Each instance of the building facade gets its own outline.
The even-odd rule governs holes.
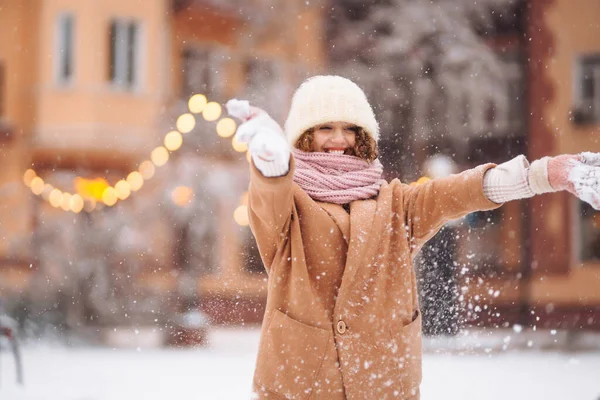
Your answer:
[[[247,160],[243,149],[232,150],[231,139],[217,137],[215,124],[224,117],[221,105],[230,97],[246,97],[281,120],[292,91],[303,78],[323,68],[321,8],[295,0],[272,8],[268,2],[186,1],[108,1],[34,0],[25,2],[9,0],[0,3],[0,36],[13,38],[11,45],[0,48],[0,148],[5,167],[0,177],[2,204],[0,211],[0,292],[4,298],[27,297],[29,301],[54,302],[72,292],[79,309],[65,312],[89,317],[102,313],[100,304],[128,306],[116,300],[119,291],[151,291],[159,301],[181,307],[203,307],[215,321],[244,319],[244,310],[249,310],[251,320],[260,321],[266,285],[248,227],[236,224],[233,211],[243,206],[243,194],[247,187]],[[188,100],[193,96],[213,103],[211,118]],[[178,153],[166,140],[184,134],[185,142]],[[134,273],[135,282],[121,283]]]
[[[77,292],[91,283],[105,282],[105,292],[80,298],[92,316],[100,299],[112,299],[115,286],[132,292],[151,291],[159,301],[181,309],[200,308],[216,323],[260,323],[266,295],[266,277],[244,214],[247,162],[244,152],[231,150],[230,139],[216,136],[215,124],[222,115],[206,121],[190,109],[189,98],[198,93],[221,105],[231,97],[249,98],[283,122],[291,94],[302,78],[327,70],[326,14],[320,2],[287,1],[272,9],[267,1],[156,0],[150,1],[3,0],[0,4],[0,38],[11,38],[10,45],[0,47],[0,154],[5,166],[0,176],[0,293],[8,298],[38,291],[50,299],[66,287]],[[512,10],[513,19],[497,21],[493,36],[481,30],[482,37],[504,63],[505,96],[454,98],[447,105],[454,109],[429,129],[434,140],[438,128],[447,126],[464,145],[459,150],[461,168],[488,161],[501,162],[523,152],[530,158],[583,151],[600,151],[600,47],[598,21],[600,4],[586,0],[573,7],[565,0],[531,0]],[[509,203],[492,213],[477,213],[465,219],[457,259],[461,300],[466,306],[466,320],[473,324],[498,325],[517,323],[538,327],[600,328],[600,215],[565,192]],[[71,194],[79,194],[75,179],[86,178],[89,191],[95,182],[106,190],[136,171],[144,174],[143,161],[153,164],[143,187],[115,205],[103,205],[102,195],[77,213],[69,211]],[[169,152],[166,165],[150,156],[172,130],[180,130],[178,116],[194,113],[195,123],[187,132],[182,150]],[[63,278],[70,265],[87,272],[77,285],[67,284]],[[37,195],[32,193],[30,168],[44,183]],[[136,282],[121,287],[122,277],[134,273]],[[415,115],[425,121],[437,121],[417,110]],[[53,189],[60,189],[62,197],[53,203]],[[93,234],[100,231],[120,234]]]
[[[472,228],[477,237],[491,234],[485,245],[476,246],[475,250],[496,261],[496,269],[488,273],[464,273],[461,284],[468,308],[466,317],[474,324],[506,325],[514,323],[545,328],[600,329],[600,297],[597,289],[600,282],[598,247],[598,212],[566,192],[534,197],[530,200],[509,203],[497,211],[479,216],[492,222],[493,227]],[[521,53],[523,77],[521,91],[523,101],[515,102],[523,107],[520,111],[525,123],[522,128],[526,135],[515,135],[511,144],[501,138],[482,143],[481,154],[513,155],[520,147],[531,161],[546,156],[600,151],[598,108],[598,84],[600,43],[596,21],[600,14],[600,4],[592,1],[582,1],[574,8],[568,1],[546,0],[524,2],[522,31],[517,30],[495,38],[492,44],[505,53],[508,48]],[[463,250],[462,264],[477,268],[470,260],[474,254],[467,244]]]

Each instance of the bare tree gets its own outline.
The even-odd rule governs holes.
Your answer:
[[[508,102],[505,86],[507,77],[503,63],[485,43],[482,35],[492,31],[497,24],[495,15],[500,15],[510,23],[511,11],[518,2],[513,0],[455,1],[379,0],[368,3],[360,1],[339,1],[335,0],[330,17],[332,22],[329,34],[332,45],[330,54],[333,65],[339,71],[356,79],[369,93],[380,116],[383,134],[382,143],[384,162],[391,164],[392,168],[413,177],[419,152],[429,141],[445,139],[449,142],[458,142],[466,135],[465,113],[484,115],[487,110],[482,105],[486,104],[505,109]],[[454,146],[458,152],[465,146]],[[477,132],[480,127],[472,127]]]

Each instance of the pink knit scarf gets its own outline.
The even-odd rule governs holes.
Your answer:
[[[346,204],[356,200],[367,199],[377,195],[381,186],[386,181],[381,178],[383,170],[381,163],[377,160],[369,163],[355,156],[330,154],[321,152],[304,152],[293,148],[293,154],[296,164],[293,180],[314,200],[338,204]]]

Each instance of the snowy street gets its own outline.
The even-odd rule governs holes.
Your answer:
[[[250,388],[259,331],[255,329],[243,331],[221,329],[211,332],[211,347],[203,349],[166,349],[116,350],[101,348],[72,348],[41,346],[26,346],[24,353],[26,387],[16,387],[12,361],[6,352],[2,353],[0,368],[0,400],[123,400],[142,399],[146,400],[171,399],[247,399],[251,397]],[[546,352],[538,350],[512,350],[504,353],[493,351],[488,354],[484,351],[465,355],[456,351],[451,354],[439,354],[428,348],[425,352],[422,391],[422,399],[526,400],[533,399],[556,400],[600,400],[600,352]]]

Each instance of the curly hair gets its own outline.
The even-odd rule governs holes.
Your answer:
[[[372,162],[378,157],[379,153],[377,143],[362,127],[357,127],[355,145],[353,149],[353,155],[362,159],[368,162]],[[295,147],[302,151],[309,152],[313,151],[312,146],[315,128],[310,128],[303,133],[297,141]]]

